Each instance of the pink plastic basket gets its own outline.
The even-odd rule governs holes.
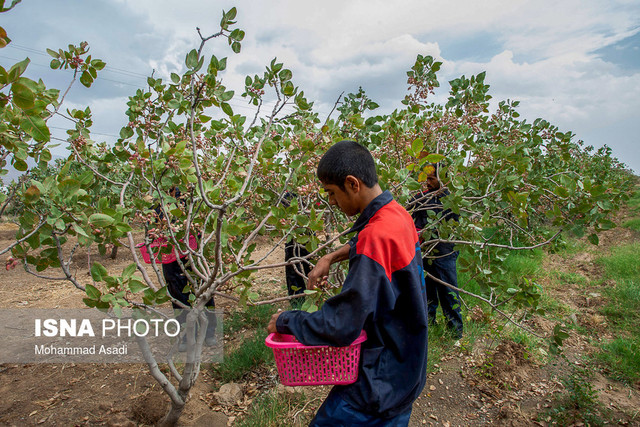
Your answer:
[[[281,384],[289,386],[328,385],[351,384],[357,380],[361,345],[367,338],[366,332],[362,331],[359,337],[349,346],[343,347],[321,346],[306,346],[297,341],[294,336],[285,334],[271,333],[265,340],[266,345],[273,350]]]
[[[160,254],[160,250],[153,250],[156,248],[165,247],[167,246],[167,242],[166,238],[162,237],[155,240],[149,245],[154,253],[156,261],[163,264],[167,264],[176,261],[175,253],[172,249],[170,253],[164,253]],[[147,250],[146,246],[142,243],[135,246],[139,249],[145,263],[151,264],[151,257]],[[195,235],[189,235],[189,245],[191,249],[197,249],[197,241]]]

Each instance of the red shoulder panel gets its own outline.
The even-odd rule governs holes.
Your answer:
[[[366,256],[380,264],[384,269],[389,281],[393,273],[407,266],[412,261],[416,254],[416,245],[418,238],[412,218],[406,210],[394,200],[378,210],[358,236],[356,247],[356,252]]]

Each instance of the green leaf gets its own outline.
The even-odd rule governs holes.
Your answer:
[[[98,227],[105,227],[111,225],[115,222],[114,218],[108,215],[100,213],[94,213],[96,214],[92,214],[89,218],[89,222],[94,225]]]
[[[65,195],[72,195],[76,194],[79,189],[80,191],[80,182],[76,180],[71,178],[67,178],[58,184],[58,189]]]
[[[135,272],[137,268],[137,266],[135,263],[131,263],[124,269],[123,273],[123,277],[128,278],[132,276]]]
[[[114,304],[113,307],[113,311],[116,316],[116,317],[121,318],[123,315],[122,309],[120,305],[116,304]]]
[[[593,233],[588,236],[588,240],[591,244],[595,245],[599,245],[599,239],[597,235],[598,234]]]
[[[232,49],[234,53],[240,53],[241,49],[241,44],[238,42],[233,42],[231,46]]]
[[[198,55],[197,51],[194,49],[187,54],[185,62],[186,66],[190,69],[195,69],[198,65]]]
[[[95,301],[100,299],[101,293],[96,287],[90,284],[87,284],[85,288],[86,293],[89,298],[90,299]]]
[[[418,156],[419,154],[422,150],[424,146],[424,144],[422,138],[418,138],[413,141],[411,148],[414,156]]]
[[[228,92],[223,92],[220,96],[220,100],[223,101],[228,101],[232,99],[234,95],[234,91],[226,91]]]
[[[83,228],[81,228],[78,224],[74,223],[73,222],[72,226],[76,233],[80,235],[85,237],[89,237],[88,235]]]
[[[292,76],[292,72],[288,69],[284,69],[280,71],[279,76],[281,81],[284,82],[291,80]]]
[[[23,84],[17,82],[12,84],[11,89],[12,94],[13,92],[13,100],[15,104],[19,107],[23,109],[29,109],[33,107],[35,102],[36,97],[34,92],[29,88]]]
[[[24,192],[25,202],[29,204],[34,203],[38,200],[39,200],[41,193],[37,186],[33,185],[32,185]]]
[[[6,32],[4,28],[0,27],[0,48],[3,48],[7,46],[11,41],[8,37]],[[1,1],[3,2],[0,2],[0,8],[4,1],[4,0]]]
[[[39,142],[48,142],[50,139],[50,132],[47,126],[45,121],[39,116],[35,115],[28,115],[23,118],[20,122],[20,128],[29,135],[35,140]]]
[[[25,161],[20,159],[14,158],[13,166],[17,171],[24,172],[28,170],[28,165]]]
[[[90,73],[87,71],[83,71],[82,76],[81,74],[80,80],[81,84],[86,87],[90,87],[94,80]]]
[[[133,293],[137,293],[142,291],[148,289],[148,286],[139,280],[133,279],[129,282],[129,290]]]
[[[0,84],[2,84],[3,85],[8,83],[9,76],[8,75],[8,74],[4,68],[0,66]]]
[[[287,96],[292,96],[295,92],[295,88],[293,84],[289,81],[288,81],[283,85],[282,90],[283,94]]]
[[[13,82],[14,81],[16,80],[23,74],[30,62],[30,58],[26,58],[26,59],[13,65],[10,69],[8,73],[9,75],[9,81]]]
[[[231,107],[228,103],[224,102],[222,102],[221,105],[222,110],[229,116],[233,116],[233,111]]]
[[[6,12],[12,9],[18,4],[23,0],[14,0],[12,1],[10,6],[6,7],[4,6],[5,0],[2,0],[0,3],[0,12]]]
[[[175,73],[171,73],[171,79],[173,83],[178,84],[180,81],[181,80],[179,75]]]
[[[91,268],[91,275],[93,279],[97,282],[103,281],[101,280],[108,275],[108,272],[105,267],[101,264],[97,262],[94,262]]]
[[[106,65],[106,63],[100,60],[94,60],[90,62],[92,66],[95,70],[103,70]]]
[[[441,154],[435,153],[433,153],[426,156],[425,160],[430,163],[437,163],[445,159],[445,156]]]
[[[597,225],[597,227],[601,230],[609,230],[615,228],[616,228],[616,224],[612,221],[607,219],[601,219]]]
[[[120,132],[120,138],[125,139],[132,137],[134,134],[134,130],[129,127],[123,127]]]

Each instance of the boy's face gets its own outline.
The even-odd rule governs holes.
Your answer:
[[[326,193],[327,193],[329,204],[333,206],[338,206],[346,215],[351,216],[355,215],[359,213],[356,203],[355,194],[349,185],[345,185],[345,190],[342,190],[338,185],[321,183]]]

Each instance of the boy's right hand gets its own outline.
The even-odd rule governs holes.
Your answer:
[[[320,258],[314,267],[307,276],[308,278],[307,289],[313,289],[323,285],[327,282],[331,264],[336,262],[340,262],[349,259],[350,245],[346,244],[339,249]]]
[[[282,314],[282,310],[278,309],[277,313],[273,314],[269,322],[267,327],[267,331],[270,333],[277,333],[277,329],[276,326],[278,317]]]
[[[329,256],[325,255],[319,259],[314,268],[309,272],[308,276],[308,280],[307,289],[314,289],[322,284],[327,281],[330,268],[331,264],[331,260]]]

